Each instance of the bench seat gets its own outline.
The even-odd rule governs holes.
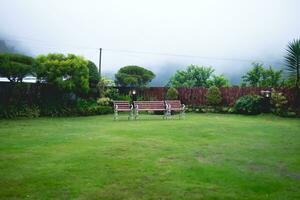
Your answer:
[[[164,117],[166,116],[166,112],[167,112],[166,106],[164,101],[134,101],[133,104],[134,104],[135,114],[135,118],[139,117],[138,116],[139,111],[163,111],[164,113]]]
[[[128,120],[129,119],[133,117],[133,106],[127,101],[113,101],[114,107],[114,119],[116,120],[118,117],[118,112],[129,112]]]

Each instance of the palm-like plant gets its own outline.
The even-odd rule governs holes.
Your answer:
[[[287,49],[286,48],[287,54],[285,57],[286,69],[288,71],[289,71],[290,78],[294,80],[295,80],[295,84],[296,88],[299,88],[300,76],[300,39],[294,39],[293,41],[289,43]]]

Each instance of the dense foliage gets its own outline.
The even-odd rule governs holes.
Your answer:
[[[67,104],[37,105],[29,105],[25,104],[19,105],[11,105],[3,107],[0,104],[0,118],[12,118],[21,117],[32,118],[42,116],[49,116],[53,117],[66,116],[81,116],[96,115],[113,113],[113,108],[109,105],[102,105],[98,103],[94,100],[79,99],[71,104],[65,105]]]
[[[177,72],[170,78],[169,83],[172,87],[209,87],[213,85],[217,86],[218,87],[228,86],[228,80],[222,75],[220,76],[214,75],[214,69],[211,67],[207,67],[195,65],[190,65],[185,69],[187,70],[177,70]]]
[[[273,112],[278,115],[283,116],[287,113],[287,104],[288,102],[286,98],[281,92],[277,92],[277,91],[273,89],[271,95],[271,103]]]
[[[33,73],[33,69],[34,59],[31,57],[20,54],[12,54],[7,53],[3,54],[0,54],[0,77],[5,77],[11,82],[22,82],[22,81],[25,76]]]
[[[262,109],[262,97],[261,97],[257,95],[246,95],[241,97],[235,102],[234,108],[237,113],[244,114],[249,114],[249,115],[253,114],[257,114],[261,113]]]
[[[211,86],[208,90],[207,94],[206,96],[208,105],[210,105],[215,106],[220,104],[222,100],[221,93],[218,87],[214,86]]]
[[[142,87],[147,85],[155,76],[155,75],[153,72],[142,67],[136,66],[126,66],[122,68],[115,74],[115,79],[116,85],[120,86],[131,87]]]
[[[100,79],[100,76],[98,70],[96,66],[93,62],[89,61],[88,62],[88,66],[87,64],[89,71],[89,85],[90,93],[97,95],[98,91],[97,85]]]
[[[294,84],[295,88],[299,88],[300,84],[299,81],[300,83],[300,39],[295,39],[295,40],[289,43],[286,52],[287,50],[287,54],[285,57],[286,69],[289,73],[290,78]]]
[[[177,100],[179,96],[179,94],[176,88],[170,87],[172,88],[170,88],[167,90],[166,99],[169,100]]]
[[[242,77],[242,83],[244,86],[261,87],[276,87],[280,85],[282,81],[282,70],[276,70],[274,69],[270,66],[268,69],[264,68],[263,64],[259,63],[252,63],[252,68],[243,76]]]
[[[36,68],[36,73],[38,81],[49,83],[55,85],[60,88],[67,91],[78,93],[84,92],[88,92],[89,88],[89,74],[88,61],[82,57],[71,54],[69,54],[66,56],[62,54],[50,54],[46,55],[41,55],[36,58],[37,63]]]

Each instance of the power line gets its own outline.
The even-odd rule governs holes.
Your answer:
[[[118,52],[120,53],[133,54],[153,55],[158,56],[178,57],[191,58],[196,58],[210,60],[230,61],[233,62],[247,62],[247,63],[255,61],[260,62],[266,61],[273,62],[277,62],[274,64],[282,64],[282,63],[275,60],[265,59],[241,59],[237,58],[221,57],[199,56],[201,55],[178,54],[174,53],[159,52],[143,51],[136,50],[118,49],[102,48],[103,51]],[[53,44],[49,44],[49,42],[41,40],[23,37],[19,37],[19,39],[6,39],[4,40],[11,41],[30,41],[34,42],[43,43],[42,46],[47,46],[53,48],[64,48],[64,47]],[[66,47],[80,49],[98,50],[100,49],[96,47],[77,45],[60,43],[62,44]]]

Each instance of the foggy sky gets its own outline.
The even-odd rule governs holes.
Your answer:
[[[167,78],[177,69],[184,68],[190,64],[195,64],[211,66],[215,68],[217,73],[222,73],[228,76],[234,82],[239,75],[250,67],[251,61],[260,61],[267,65],[271,64],[275,67],[280,68],[287,43],[293,39],[300,37],[300,0],[204,0],[147,0],[118,0],[45,0],[41,1],[31,0],[0,0],[0,39],[4,39],[8,45],[17,46],[19,50],[34,55],[43,54],[52,52],[71,53],[82,55],[98,64],[99,54],[98,48],[103,47],[103,61],[102,65],[104,74],[114,74],[120,67],[131,64],[143,66],[152,70],[157,74],[157,79],[152,82],[157,85],[165,83]],[[125,52],[129,51],[176,54],[173,56]],[[198,57],[177,56],[175,55],[193,55]]]

